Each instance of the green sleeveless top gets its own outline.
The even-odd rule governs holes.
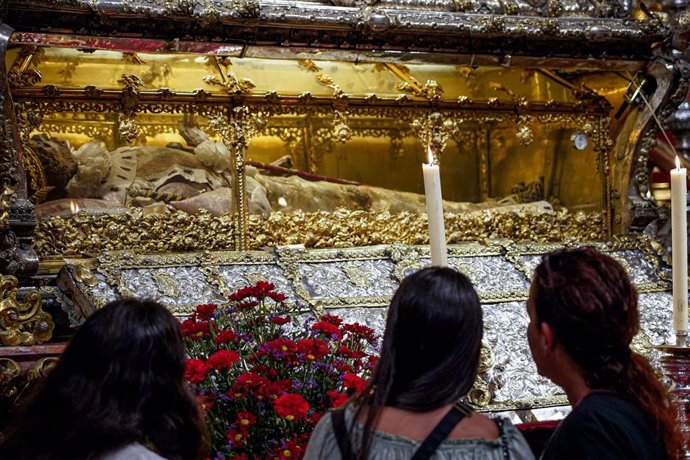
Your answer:
[[[493,440],[475,438],[447,439],[438,447],[431,458],[435,460],[504,460],[504,439],[510,455],[510,460],[534,460],[534,456],[522,434],[505,418],[501,426],[502,436]],[[369,455],[369,460],[409,460],[422,442],[422,440],[412,440],[404,437],[375,430]],[[331,414],[327,413],[321,419],[313,432],[306,450],[304,460],[310,460],[329,459],[340,460],[341,456],[333,428]],[[363,431],[363,424],[358,423],[351,435],[354,445],[358,445]],[[345,412],[346,426],[350,426],[355,409],[350,405]]]

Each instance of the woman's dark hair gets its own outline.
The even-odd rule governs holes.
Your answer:
[[[630,349],[630,343],[639,330],[638,295],[625,270],[617,261],[591,247],[562,250],[545,255],[534,273],[532,290],[537,323],[547,323],[552,329],[556,339],[565,349],[580,369],[582,375],[591,389],[614,391],[638,405],[654,422],[671,458],[680,458],[683,447],[683,439],[679,430],[678,413],[667,388],[661,383],[647,360]]]
[[[0,457],[17,460],[32,459],[95,459],[135,441],[151,448],[167,459],[193,460],[199,457],[205,447],[206,431],[202,416],[193,396],[184,381],[185,351],[178,322],[166,308],[156,302],[127,299],[111,302],[88,318],[75,334],[50,375],[16,418],[17,422],[0,448]]]
[[[452,269],[433,267],[420,270],[404,279],[394,296],[389,309],[380,357],[369,385],[354,401],[357,407],[352,426],[364,410],[366,414],[363,436],[358,454],[358,458],[367,458],[374,428],[384,405],[412,411],[429,411],[454,402],[469,392],[475,379],[478,366],[483,330],[482,311],[477,293],[466,276]]]

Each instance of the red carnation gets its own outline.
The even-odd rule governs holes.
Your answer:
[[[343,374],[353,372],[353,367],[347,363],[345,362],[341,362],[343,363],[337,363],[335,366],[337,371],[341,374]]]
[[[196,322],[192,319],[188,319],[183,321],[181,325],[182,335],[189,337],[193,340],[199,339],[205,336],[210,336],[210,323],[206,321],[202,322]]]
[[[284,418],[289,421],[291,421],[304,418],[309,410],[309,404],[303,397],[298,394],[286,394],[277,398],[274,402],[274,407],[279,417]]]
[[[231,342],[236,341],[237,337],[236,333],[230,330],[223,330],[213,339],[214,343],[219,344]]]
[[[341,345],[338,349],[338,354],[343,357],[346,358],[354,358],[359,359],[364,357],[368,355],[364,352],[353,350],[345,345]]]
[[[208,365],[214,369],[218,370],[231,368],[230,367],[238,361],[240,356],[236,351],[230,350],[219,350],[219,351],[210,356],[207,361]]]
[[[275,324],[280,325],[286,324],[290,322],[290,318],[288,317],[282,317],[278,316],[271,319],[271,323]]]
[[[205,361],[198,359],[187,359],[186,364],[185,373],[185,377],[189,382],[196,383],[203,381],[210,369],[210,367]]]
[[[337,326],[327,322],[322,321],[314,324],[311,329],[319,332],[327,336],[332,336],[336,337],[336,338],[340,336],[340,332]]]
[[[258,301],[246,301],[236,304],[237,309],[249,309],[259,305],[261,303]]]
[[[324,322],[329,323],[335,326],[340,326],[342,323],[342,319],[335,315],[325,314],[321,316],[320,315],[319,320]]]
[[[217,308],[217,305],[213,304],[201,304],[196,307],[196,315],[199,320],[204,321],[211,319],[213,315]]]
[[[353,389],[357,392],[363,391],[367,386],[367,381],[358,376],[350,373],[351,374],[345,374],[343,380],[343,386],[348,389]]]
[[[344,324],[341,329],[346,332],[355,337],[360,337],[365,339],[371,344],[375,346],[377,342],[376,332],[371,328],[357,323],[351,324]]]
[[[347,402],[348,398],[346,394],[339,392],[335,390],[327,391],[327,395],[330,401],[332,407],[338,407],[342,405]]]
[[[323,414],[324,413],[320,413],[316,412],[312,414],[308,417],[308,419],[309,423],[315,426],[320,420],[322,418]]]
[[[266,295],[272,299],[277,302],[282,302],[286,300],[287,296],[281,293],[275,291],[271,291],[266,294]]]

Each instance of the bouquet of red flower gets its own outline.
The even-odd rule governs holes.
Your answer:
[[[357,324],[344,324],[339,317],[326,314],[317,318],[300,313],[299,308],[285,304],[286,296],[275,291],[274,284],[259,282],[253,286],[243,288],[229,296],[227,303],[222,305],[208,304],[197,306],[196,312],[181,325],[190,358],[187,362],[186,377],[195,387],[210,428],[213,455],[215,459],[270,458],[301,458],[313,427],[326,410],[344,403],[352,393],[362,390],[377,358],[366,351],[376,345],[377,338],[371,328]]]

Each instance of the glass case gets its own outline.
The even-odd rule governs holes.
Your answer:
[[[74,256],[127,248],[151,253],[211,249],[245,249],[301,243],[309,247],[342,247],[396,242],[419,244],[426,242],[425,199],[421,168],[431,154],[440,164],[446,226],[450,242],[504,237],[520,241],[555,241],[570,237],[588,240],[602,239],[611,233],[609,162],[612,113],[622,106],[630,75],[613,72],[518,67],[511,65],[456,65],[415,61],[404,63],[262,57],[250,50],[242,56],[214,48],[212,53],[158,53],[86,48],[69,48],[53,45],[11,47],[7,58],[23,143],[30,194],[39,218],[35,247],[41,257]]]

